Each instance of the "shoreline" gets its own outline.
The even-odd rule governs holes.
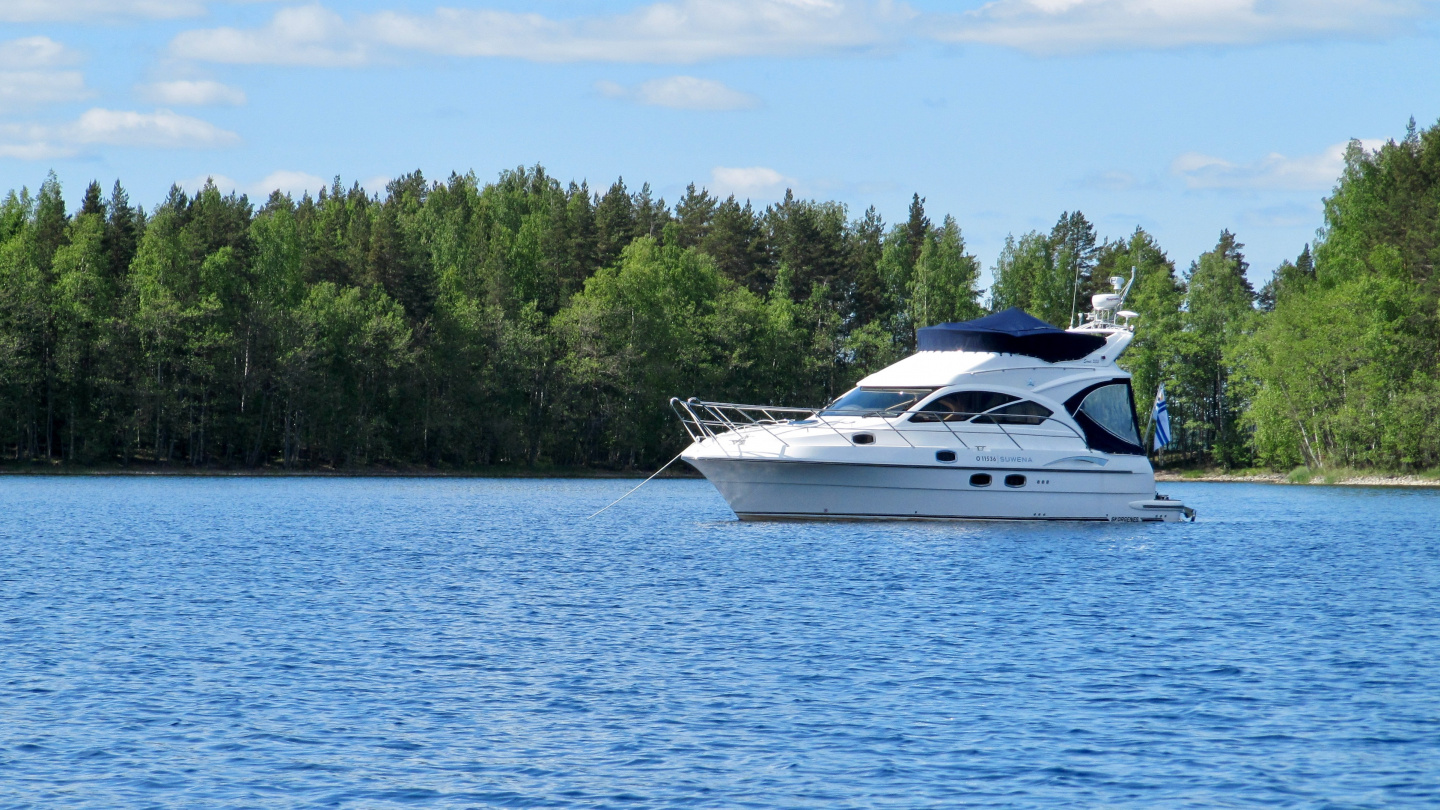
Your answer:
[[[500,467],[482,470],[454,470],[369,468],[349,470],[216,469],[159,468],[151,469],[129,468],[67,468],[58,466],[48,468],[42,467],[30,468],[0,467],[0,476],[71,477],[92,477],[301,478],[425,478],[448,479],[643,479],[651,477],[654,471],[625,471],[572,468],[533,469]],[[658,479],[703,478],[698,472],[672,469],[654,477]]]
[[[1292,480],[1288,475],[1280,473],[1260,473],[1232,474],[1208,471],[1198,475],[1156,470],[1155,479],[1157,483],[1213,482],[1224,483],[1261,483],[1294,486],[1322,486],[1440,488],[1440,479],[1430,478],[1415,475],[1393,474],[1355,474],[1329,478],[1323,474],[1314,474],[1306,481]]]
[[[341,470],[327,469],[292,470],[263,468],[258,469],[130,468],[77,468],[58,465],[31,467],[0,465],[0,476],[72,477],[323,478],[424,478],[447,479],[601,479],[636,480],[650,478],[653,472],[645,470],[608,470],[588,468],[543,468],[499,467],[474,470],[439,470],[423,468],[372,468]],[[1423,488],[1440,488],[1440,478],[1401,474],[1349,474],[1341,476],[1318,473],[1303,482],[1280,472],[1227,473],[1216,471],[1194,471],[1184,472],[1157,470],[1154,477],[1158,484],[1198,482],[1209,483],[1255,483],[1296,486],[1369,486]],[[685,468],[672,468],[655,477],[659,479],[704,479],[699,473]]]

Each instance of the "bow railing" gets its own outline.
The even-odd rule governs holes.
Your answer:
[[[878,417],[890,422],[889,428],[910,447],[917,446],[906,436],[906,432],[920,432],[931,438],[935,432],[931,427],[920,430],[902,427],[906,418],[914,416],[913,412],[836,410],[710,402],[693,397],[683,400],[673,396],[669,403],[693,442],[702,442],[722,434],[749,428],[759,429],[788,448],[784,428],[820,426],[831,430],[848,443],[854,444],[853,439],[830,421],[827,416],[843,417],[848,420],[859,417]],[[996,427],[1016,449],[1026,449],[1015,437],[1030,434],[1005,427],[1001,414],[991,413],[1010,406],[1013,401],[976,414],[959,414],[951,412],[923,412],[942,417],[936,421],[962,446],[970,448],[963,436],[968,433],[974,439],[978,434],[962,429],[957,431],[951,419],[958,416],[971,417],[975,423]],[[1073,426],[1052,415],[1041,419],[1039,424],[1059,426],[1089,448],[1084,435]]]

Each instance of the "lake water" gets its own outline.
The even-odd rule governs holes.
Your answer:
[[[1391,807],[1440,803],[1440,491],[1211,484],[1161,485],[1201,510],[1196,525],[739,524],[705,481],[659,480],[591,522],[583,517],[634,485],[634,481],[0,477],[0,808],[495,807]]]

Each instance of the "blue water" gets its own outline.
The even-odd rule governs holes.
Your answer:
[[[659,480],[592,522],[582,517],[634,485],[626,481],[0,477],[0,807],[445,807],[1382,807],[1440,805],[1440,492],[1221,484],[1164,485],[1202,512],[1196,525],[738,524],[705,481]]]

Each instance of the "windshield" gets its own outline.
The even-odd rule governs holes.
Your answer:
[[[1079,408],[1081,412],[1111,434],[1133,445],[1140,445],[1140,439],[1136,431],[1136,423],[1129,385],[1122,383],[1118,383],[1097,388],[1084,399]]]
[[[896,414],[902,413],[931,393],[935,389],[902,389],[856,388],[833,402],[824,409],[825,414],[889,413]]]

